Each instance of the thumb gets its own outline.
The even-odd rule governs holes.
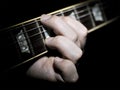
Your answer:
[[[60,74],[65,82],[76,82],[78,78],[78,74],[75,66],[70,60],[65,60],[61,58],[57,57],[56,56],[54,63],[54,65],[55,69],[59,71],[58,73]]]

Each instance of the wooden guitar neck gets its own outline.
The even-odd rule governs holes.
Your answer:
[[[3,59],[1,66],[5,68],[3,69],[14,68],[23,64],[27,62],[35,59],[35,58],[40,56],[43,55],[48,52],[48,51],[44,43],[44,39],[48,37],[46,36],[51,36],[55,34],[49,29],[42,25],[40,21],[40,17],[36,17],[27,21],[14,25],[2,30],[0,33],[0,39],[1,43],[0,48],[0,52],[2,53]],[[101,0],[87,0],[87,1],[75,4],[64,8],[50,13],[49,14],[61,16],[61,15],[66,16],[70,16],[75,19],[81,22],[87,27],[89,31],[88,31],[89,33],[94,31],[112,22],[117,19],[116,15],[112,16],[113,17],[108,17],[109,11],[109,7],[107,7],[106,2],[102,2]],[[5,56],[9,56],[9,61],[8,58],[8,57]]]

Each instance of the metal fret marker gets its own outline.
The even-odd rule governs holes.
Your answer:
[[[19,30],[21,31],[17,34],[16,39],[17,37],[17,41],[20,47],[21,52],[24,53],[30,53],[30,50],[25,36],[23,32],[23,30]]]

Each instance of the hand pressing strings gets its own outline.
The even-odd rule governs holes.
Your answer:
[[[68,16],[63,16],[49,15],[45,15],[45,14],[41,16],[41,23],[50,28],[51,28],[56,35],[55,37],[50,37],[45,39],[45,44],[49,47],[47,48],[53,49],[53,48],[60,52],[60,53],[62,56],[63,57],[58,56],[54,57],[55,56],[44,56],[38,60],[28,69],[27,74],[27,75],[32,77],[34,78],[51,81],[54,82],[60,81],[63,82],[76,82],[78,79],[79,78],[76,66],[75,65],[81,57],[83,53],[82,48],[84,47],[86,39],[87,33],[87,29],[83,24],[76,20]],[[57,72],[58,70],[60,72]],[[56,70],[57,68],[57,71]]]

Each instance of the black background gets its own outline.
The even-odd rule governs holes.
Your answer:
[[[120,52],[119,54],[120,49],[119,40],[120,37],[119,32],[120,28],[119,26],[120,24],[119,19],[117,21],[106,26],[101,28],[98,30],[89,34],[88,35],[86,44],[85,48],[85,52],[83,56],[80,60],[79,63],[78,70],[80,77],[77,83],[71,84],[51,83],[45,81],[41,81],[33,79],[31,79],[25,76],[23,72],[18,70],[18,71],[19,72],[6,75],[6,79],[5,77],[1,82],[0,87],[7,88],[25,88],[23,87],[30,88],[34,87],[32,88],[53,89],[51,88],[60,89],[67,89],[72,88],[76,89],[85,88],[119,88],[120,84],[120,73],[119,75],[120,69]],[[51,12],[79,2],[81,1],[79,0],[43,0],[45,1],[39,0],[1,0],[0,3],[0,28],[2,28],[33,18],[41,15],[42,14]],[[117,7],[117,9],[112,9],[120,14],[119,13],[119,3],[118,1],[110,0],[114,7]],[[5,59],[0,59],[0,60],[4,60]]]

